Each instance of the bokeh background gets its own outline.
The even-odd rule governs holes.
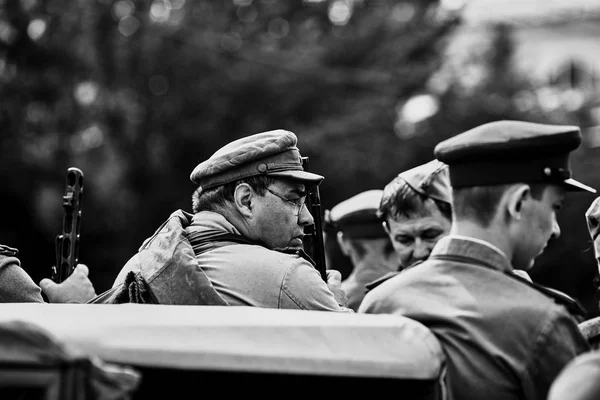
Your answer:
[[[19,248],[23,266],[36,282],[49,275],[54,259],[54,239],[61,229],[66,168],[76,166],[85,172],[80,260],[88,265],[98,293],[110,287],[117,273],[145,239],[176,209],[190,210],[193,185],[188,176],[196,164],[233,139],[261,131],[282,128],[296,132],[302,154],[310,157],[310,169],[327,177],[320,188],[324,210],[363,190],[381,188],[401,171],[432,159],[435,143],[480,124],[502,118],[580,125],[585,145],[575,152],[572,167],[579,180],[600,189],[600,4],[593,0],[442,0],[4,0],[0,2],[0,175],[2,190],[0,243]],[[593,281],[598,272],[583,216],[594,195],[572,194],[560,218],[563,234],[537,262],[532,274],[536,281],[558,288],[579,299],[593,316],[599,314]]]

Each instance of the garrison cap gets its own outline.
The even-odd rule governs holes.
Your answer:
[[[304,171],[302,164],[302,158],[297,147],[297,137],[293,132],[282,130],[273,130],[252,135],[238,139],[226,145],[217,151],[207,160],[196,166],[191,174],[190,179],[204,190],[220,186],[237,180],[259,175],[265,175],[292,179],[302,181],[311,186],[320,184],[323,179],[323,176]]]
[[[379,206],[383,191],[381,190],[369,190],[351,197],[339,203],[330,210],[325,210],[325,223],[337,231],[341,231],[345,235],[356,238],[383,238],[387,237],[386,233],[382,225],[381,221],[377,216],[377,210]]]
[[[569,154],[580,146],[582,139],[580,129],[574,126],[542,124],[519,121],[502,120],[485,124],[464,132],[439,143],[434,150],[435,157],[449,166],[450,181],[453,188],[505,184],[522,182],[527,183],[551,183],[563,185],[570,191],[585,191],[596,193],[594,189],[571,178],[571,171],[569,165]]]
[[[449,174],[447,165],[435,159],[426,163],[400,173],[398,177],[409,185],[412,189],[426,197],[452,204],[452,190],[450,184]]]

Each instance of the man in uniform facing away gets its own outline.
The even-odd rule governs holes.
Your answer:
[[[434,150],[435,157],[448,165],[452,190],[453,219],[449,235],[440,239],[434,247],[429,258],[416,268],[411,268],[381,284],[366,295],[358,312],[371,313],[394,313],[410,317],[428,326],[440,340],[448,357],[447,385],[452,399],[546,399],[550,385],[564,366],[576,356],[588,350],[589,346],[566,309],[529,282],[514,275],[513,269],[529,270],[550,239],[560,236],[557,214],[563,206],[567,191],[596,191],[570,178],[569,153],[581,145],[581,133],[578,127],[539,124],[516,121],[498,121],[482,125],[439,143]]]
[[[327,283],[323,280],[310,259],[303,250],[304,228],[313,224],[314,220],[305,204],[308,187],[320,184],[324,177],[304,171],[295,133],[284,130],[274,130],[243,137],[224,146],[194,168],[190,178],[197,186],[192,197],[193,215],[178,209],[172,215],[124,266],[113,285],[113,289],[127,282],[131,272],[139,274],[147,285],[155,302],[163,304],[198,305],[213,304],[270,308],[352,312],[347,306],[347,298],[341,287],[341,273],[333,270],[327,271]],[[101,295],[104,299],[92,302],[112,302],[110,297]]]

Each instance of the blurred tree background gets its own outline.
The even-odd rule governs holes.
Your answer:
[[[54,237],[60,232],[66,169],[75,165],[85,173],[80,260],[88,265],[98,293],[109,288],[122,265],[171,212],[179,208],[190,211],[193,186],[188,177],[194,166],[230,140],[269,129],[286,129],[297,133],[302,154],[310,157],[310,169],[327,177],[321,187],[323,209],[361,191],[385,186],[400,171],[431,159],[435,143],[479,124],[499,119],[516,119],[590,126],[594,102],[586,98],[574,109],[567,100],[550,110],[538,94],[543,89],[514,70],[511,60],[514,47],[510,26],[494,25],[459,57],[449,57],[447,52],[455,31],[461,26],[460,7],[436,0],[153,0],[5,0],[0,3],[0,123],[1,135],[0,177],[4,183],[0,242],[20,249],[19,259],[35,281],[49,275],[54,258]],[[533,277],[579,298],[594,315],[597,311],[592,283],[596,268],[582,214],[593,198],[575,195],[562,216],[563,235],[538,262]],[[580,180],[600,188],[595,149],[580,149],[572,165]]]

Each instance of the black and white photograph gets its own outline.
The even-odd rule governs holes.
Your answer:
[[[413,400],[600,400],[600,0],[0,0],[0,180],[2,187],[0,242],[0,400],[185,400],[219,396],[242,399],[323,398],[384,395]]]

